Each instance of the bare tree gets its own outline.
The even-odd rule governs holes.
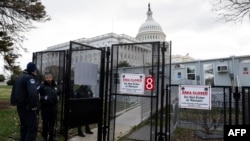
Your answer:
[[[4,68],[11,71],[16,67],[15,64],[15,60],[19,57],[21,57],[20,50],[26,51],[28,50],[21,45],[21,44],[25,38],[24,34],[22,33],[29,31],[34,28],[33,23],[34,22],[44,22],[50,20],[50,17],[48,16],[42,3],[37,0],[0,0],[0,55],[2,55],[3,56],[5,65]]]
[[[219,20],[221,20],[227,22],[242,23],[242,22],[246,16],[247,17],[250,18],[250,0],[211,0],[213,6],[213,10],[217,12],[219,15]]]

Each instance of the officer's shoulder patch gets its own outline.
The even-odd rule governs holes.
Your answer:
[[[30,78],[30,83],[33,84],[35,84],[35,80],[32,78],[31,80]]]

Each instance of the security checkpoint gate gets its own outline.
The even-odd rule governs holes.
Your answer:
[[[168,136],[169,128],[165,125],[169,123],[168,113],[163,110],[168,103],[168,96],[164,96],[169,92],[165,88],[166,84],[171,83],[165,81],[167,77],[165,73],[170,74],[170,68],[165,70],[165,64],[167,59],[171,64],[171,44],[163,42],[149,42],[125,44],[113,44],[111,48],[106,47],[102,48],[98,48],[71,41],[68,44],[69,47],[64,50],[37,52],[33,54],[33,62],[37,64],[38,72],[38,82],[42,83],[44,74],[48,72],[52,73],[57,84],[61,94],[58,109],[56,131],[65,137],[65,141],[69,138],[68,131],[75,129],[79,126],[83,126],[86,124],[93,124],[97,130],[96,141],[111,141],[115,140],[116,122],[117,115],[137,107],[141,108],[139,124],[144,123],[150,127],[146,132],[149,136],[149,141],[163,140],[167,140]],[[94,93],[93,98],[84,98],[76,99],[73,92],[82,85],[88,85]],[[168,50],[168,54],[164,53]]]
[[[44,75],[49,72],[49,73],[53,74],[53,76],[54,80],[57,85],[57,88],[60,94],[60,99],[57,106],[57,115],[56,120],[57,118],[56,125],[55,125],[58,130],[55,130],[56,135],[57,134],[62,132],[62,126],[63,120],[62,116],[63,114],[63,110],[64,104],[62,103],[66,100],[64,99],[65,91],[65,83],[64,85],[65,79],[65,68],[66,68],[65,64],[66,60],[65,55],[66,57],[66,51],[62,50],[58,51],[53,51],[39,52],[33,53],[33,62],[36,64],[38,72],[37,70],[37,74],[36,78],[37,82],[37,85],[40,85],[44,79]],[[39,125],[42,125],[42,121],[39,113]]]
[[[105,48],[97,48],[85,45],[75,42],[70,41],[69,53],[66,71],[66,85],[71,87],[67,87],[65,91],[69,93],[65,97],[66,101],[65,102],[65,111],[64,115],[65,123],[65,132],[68,133],[68,129],[75,128],[78,126],[83,126],[86,124],[96,124],[98,129],[97,136],[97,140],[102,140],[102,133],[103,109],[102,107],[104,99],[104,75],[105,53]],[[71,94],[81,85],[86,85],[90,86],[94,94],[93,98],[88,99],[82,98],[84,99],[75,99]],[[93,55],[92,60],[88,60],[87,56]]]
[[[87,124],[91,124],[95,125],[98,129],[96,140],[101,141],[103,133],[103,120],[107,119],[103,114],[103,110],[105,110],[102,105],[105,103],[104,96],[105,88],[104,84],[105,53],[107,53],[106,48],[97,48],[85,45],[75,42],[71,41],[68,45],[70,49],[53,51],[37,52],[33,54],[33,62],[37,64],[39,74],[37,78],[40,84],[43,80],[44,74],[48,72],[52,73],[60,91],[61,96],[58,105],[57,123],[56,128],[57,132],[64,136],[65,140],[68,140],[69,135],[68,134],[69,130],[76,128],[79,126],[83,126]],[[74,91],[81,85],[88,85],[93,92],[93,98],[80,98],[78,99],[74,98]],[[88,60],[87,56],[95,54],[92,61]]]
[[[168,114],[164,112],[163,108],[167,105],[168,100],[164,98],[166,91],[164,87],[166,83],[165,80],[166,77],[165,72],[165,60],[171,61],[171,52],[169,44],[162,42],[142,42],[144,43],[113,44],[111,50],[111,68],[110,83],[109,87],[110,91],[109,98],[110,103],[109,124],[109,129],[108,140],[115,140],[115,131],[118,124],[126,124],[130,126],[137,127],[139,124],[145,126],[150,127],[143,131],[143,138],[130,138],[136,140],[145,140],[154,141],[158,140],[160,141],[167,140],[168,136],[167,137],[168,127],[163,125],[170,123],[167,120]],[[135,124],[129,123],[125,123],[129,121],[124,121],[124,123],[119,123],[116,121],[116,117],[132,109],[138,108],[142,109],[139,111],[140,118],[138,123],[132,122]],[[169,54],[165,54],[167,49]],[[134,119],[135,122],[139,119]]]

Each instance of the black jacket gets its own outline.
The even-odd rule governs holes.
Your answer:
[[[59,92],[57,88],[57,86],[54,80],[52,80],[51,84],[50,84],[45,81],[42,83],[38,89],[38,91],[40,94],[40,96],[41,106],[52,105],[56,105],[59,99]]]
[[[36,87],[36,83],[35,78],[31,75],[25,70],[24,70],[22,75],[19,76],[15,81],[12,88],[10,101],[12,106],[17,106],[21,108],[25,108],[28,110],[30,110],[34,108],[37,108],[38,104],[38,95]]]
[[[82,85],[76,90],[75,90],[74,94],[74,98],[88,98],[93,97],[93,93],[91,89],[86,85]]]

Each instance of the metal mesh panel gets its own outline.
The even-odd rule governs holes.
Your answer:
[[[237,125],[246,124],[246,123],[249,118],[247,119],[246,113],[248,113],[244,107],[248,107],[249,105],[248,106],[244,105],[248,103],[245,96],[249,95],[248,94],[247,92],[248,90],[244,88],[241,90],[245,91],[238,100],[235,94],[239,93],[238,89],[237,87],[235,93],[232,93],[231,88],[232,87],[224,86],[213,86],[212,89],[211,93],[212,95],[211,99],[212,109],[210,110],[187,109],[183,108],[178,110],[180,111],[178,113],[179,117],[178,122],[179,127],[194,129],[199,130],[205,130],[211,133],[223,133],[223,126],[226,125]]]
[[[243,117],[244,120],[243,121],[244,123],[242,124],[245,124],[250,125],[250,88],[248,87],[243,87],[242,90],[242,102],[243,114],[244,112]]]
[[[33,57],[36,64],[37,65],[38,73],[37,77],[38,85],[44,81],[44,75],[47,73],[52,73],[54,80],[57,84],[57,87],[60,93],[60,99],[58,103],[57,110],[57,116],[56,129],[60,129],[59,130],[55,132],[61,132],[62,128],[62,123],[61,125],[63,118],[63,97],[65,93],[65,90],[63,84],[65,69],[65,61],[64,63],[65,57],[65,51],[49,51],[45,52],[40,52],[34,53]],[[41,118],[42,117],[38,118],[41,119]]]
[[[115,109],[116,113],[113,113],[112,117],[115,117],[115,115],[119,115],[132,109],[139,108],[140,117],[136,119],[133,126],[138,126],[141,122],[149,126],[149,128],[145,128],[145,132],[147,132],[148,140],[154,140],[156,136],[157,132],[155,127],[157,127],[157,116],[152,116],[156,114],[159,107],[158,103],[159,93],[160,87],[159,89],[160,78],[159,69],[161,61],[160,60],[160,42],[153,42],[151,43],[146,43],[124,44],[112,45],[112,66],[111,70],[112,74],[111,84],[112,97],[114,97],[113,107],[110,108]],[[154,81],[155,89],[151,91],[146,89],[143,94],[130,93],[123,93],[125,92],[120,93],[121,83],[121,74],[143,74],[146,76],[154,76]],[[112,125],[114,125],[115,119],[114,119]],[[114,134],[112,131],[110,135]]]
[[[101,57],[101,50],[96,50],[98,49],[86,45],[73,43],[72,45],[71,58],[71,62],[70,80],[74,86],[73,87],[73,91],[75,91],[78,87],[80,85],[89,85],[94,94],[93,96],[95,97],[99,97],[99,89],[100,85],[99,81],[100,77]],[[82,78],[82,80],[78,81],[75,80],[80,78]],[[76,75],[76,71],[80,71],[82,72],[78,72]],[[95,69],[95,65],[97,70],[92,70],[94,69]],[[91,74],[91,78],[86,76],[90,76]],[[91,81],[93,83],[88,83]],[[92,71],[96,71],[96,73],[94,72]]]
[[[104,79],[103,74],[104,74],[103,70],[104,66],[104,49],[100,48],[101,49],[85,45],[75,42],[70,42],[69,46],[69,50],[47,51],[34,53],[33,60],[37,64],[38,72],[38,79],[40,84],[43,80],[44,74],[48,73],[52,73],[56,82],[61,93],[61,97],[60,101],[58,105],[58,122],[60,120],[56,126],[60,126],[61,131],[65,136],[66,139],[68,136],[68,129],[70,124],[69,115],[70,104],[68,99],[71,99],[74,91],[78,88],[80,84],[75,85],[74,83],[76,76],[73,75],[76,74],[75,69],[77,62],[86,62],[91,63],[97,66],[96,69],[96,77],[92,79],[95,85],[90,86],[93,92],[95,97],[99,99],[101,97],[100,102],[96,105],[99,110],[94,112],[101,116],[95,116],[95,123],[98,122],[98,127],[102,126],[101,120],[102,114],[102,107],[104,91],[103,88]],[[102,132],[101,131],[99,135],[98,133],[98,137],[100,140]],[[82,75],[80,71],[79,77],[81,77]],[[85,71],[84,74],[89,72]],[[82,103],[77,103],[80,104]]]

